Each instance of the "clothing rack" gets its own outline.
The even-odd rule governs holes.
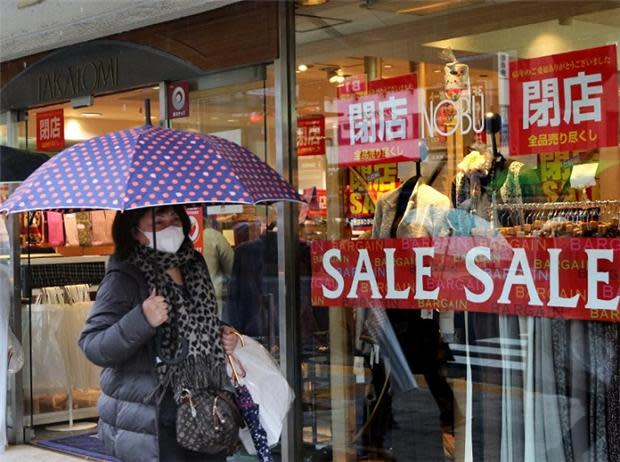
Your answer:
[[[575,209],[586,209],[597,208],[607,206],[620,206],[620,200],[595,200],[591,201],[560,202],[528,203],[506,204],[493,204],[492,207],[497,210],[519,210],[523,209],[532,210],[538,210],[547,209],[551,210],[568,208]]]

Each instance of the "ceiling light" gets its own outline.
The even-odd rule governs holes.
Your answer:
[[[459,4],[466,3],[461,0],[445,0],[431,3],[423,5],[416,6],[409,8],[402,9],[397,11],[398,14],[428,14],[433,12],[437,10],[446,9],[452,6],[459,6]]]
[[[345,79],[343,71],[340,67],[336,69],[331,69],[327,71],[327,74],[329,83],[335,83],[339,84],[343,83]]]
[[[330,0],[298,0],[298,4],[301,6],[315,6],[324,4],[328,2]]]
[[[304,64],[300,64],[298,67],[298,69],[300,72],[304,72],[308,70],[308,66]]]
[[[80,115],[83,117],[89,118],[100,117],[103,115],[101,112],[82,112]]]
[[[390,64],[384,64],[383,68],[384,67],[386,69],[391,69],[394,67]]]

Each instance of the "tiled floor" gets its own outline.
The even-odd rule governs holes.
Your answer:
[[[70,462],[83,461],[84,459],[46,450],[28,445],[18,445],[16,446],[9,446],[8,450],[3,454],[0,454],[0,462]]]

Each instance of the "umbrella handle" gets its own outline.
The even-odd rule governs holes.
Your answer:
[[[158,329],[156,335],[156,354],[163,364],[170,365],[175,365],[180,363],[185,360],[188,355],[189,351],[189,341],[185,338],[181,337],[180,341],[181,354],[176,358],[167,358],[162,355],[161,351],[162,333],[160,329]]]
[[[232,356],[230,355],[226,355],[229,363],[232,370],[234,380],[234,384],[235,386],[239,384],[239,376],[237,371],[234,365]]]

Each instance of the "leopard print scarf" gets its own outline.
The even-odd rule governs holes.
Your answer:
[[[225,383],[226,379],[224,352],[221,343],[221,324],[218,318],[215,293],[204,258],[194,249],[190,240],[186,238],[180,249],[174,254],[154,250],[149,247],[137,245],[128,260],[142,272],[150,288],[157,287],[157,293],[164,297],[170,306],[169,321],[158,328],[162,330],[161,355],[167,358],[177,358],[181,337],[189,341],[189,351],[186,359],[175,365],[159,364],[158,370],[160,381],[159,387],[147,398],[150,399],[159,390],[162,398],[169,387],[173,393],[175,399],[179,404],[181,391],[186,388],[193,392],[203,389],[221,389]],[[184,286],[177,285],[165,271],[174,267],[180,268],[184,281]]]

